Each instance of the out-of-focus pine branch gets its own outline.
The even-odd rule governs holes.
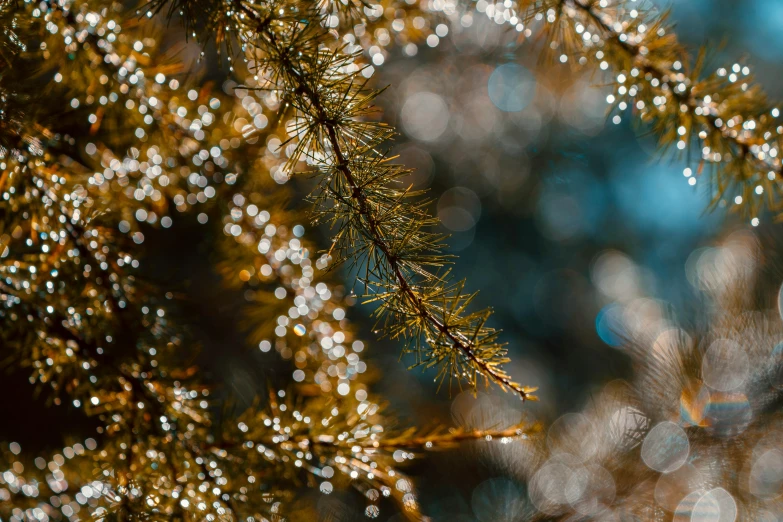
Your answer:
[[[554,61],[592,68],[600,82],[607,76],[615,91],[607,97],[615,123],[620,123],[624,114],[630,112],[635,120],[652,129],[658,138],[661,151],[673,146],[685,156],[689,166],[683,170],[690,185],[708,183],[714,206],[728,207],[745,215],[756,226],[765,208],[779,217],[783,208],[783,166],[780,155],[783,144],[783,122],[778,108],[769,102],[761,87],[753,79],[749,67],[738,63],[712,71],[706,71],[707,51],[705,46],[693,60],[689,49],[678,41],[668,21],[668,13],[659,11],[647,0],[521,0],[494,5],[481,1],[477,3],[487,15],[500,23],[507,21],[525,36],[542,39],[544,53]]]
[[[710,263],[698,263],[692,282],[704,291],[699,293],[700,313],[696,325],[686,326],[676,315],[663,313],[664,303],[656,302],[644,310],[636,305],[647,298],[639,296],[617,305],[623,310],[624,348],[634,366],[633,376],[626,382],[612,381],[580,411],[566,414],[549,427],[547,439],[533,442],[529,456],[517,472],[528,484],[527,520],[645,520],[661,518],[692,520],[707,516],[722,520],[773,520],[780,511],[780,440],[783,427],[780,406],[783,395],[783,350],[780,344],[783,328],[779,311],[766,309],[777,288],[764,277],[779,270],[761,254],[760,241],[746,230],[734,232],[705,254],[715,256]]]

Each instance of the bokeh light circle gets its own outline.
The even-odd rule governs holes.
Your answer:
[[[695,507],[700,499],[704,496],[703,491],[699,490],[700,491],[693,491],[684,497],[677,506],[672,519],[672,522],[691,522]]]
[[[559,513],[568,501],[566,495],[566,488],[573,472],[570,467],[555,459],[551,459],[535,473],[529,484],[529,496],[532,503],[539,511],[552,515]]]
[[[735,522],[738,512],[736,502],[731,494],[723,488],[716,488],[709,491],[700,498],[693,510],[691,517],[691,522]]]
[[[778,292],[777,305],[778,303],[778,312],[781,318],[783,319],[783,286],[782,284]]]
[[[687,353],[688,348],[692,345],[692,339],[688,333],[679,328],[669,328],[659,333],[656,338],[653,344],[653,351],[657,359],[668,364],[677,364],[676,362],[680,360],[680,353]]]
[[[725,437],[737,435],[745,430],[753,419],[753,412],[746,394],[739,392],[710,392],[709,401],[705,408],[705,414],[707,418],[710,431],[716,435]]]
[[[566,499],[576,511],[585,516],[595,515],[605,510],[606,506],[612,505],[616,492],[616,486],[613,476],[603,467],[596,465],[591,465],[577,470],[572,474],[566,485],[565,492]]]
[[[499,65],[491,74],[488,81],[488,95],[493,104],[503,112],[519,112],[526,108],[535,96],[536,84],[534,77],[526,68],[514,63]]]
[[[449,108],[443,98],[436,94],[424,91],[414,93],[406,99],[401,112],[402,125],[407,133],[415,139],[423,141],[434,141],[441,137],[447,129],[450,118]]]
[[[465,187],[454,187],[444,192],[438,200],[437,207],[438,216],[444,226],[451,231],[462,232],[472,229],[476,224],[481,214],[481,202],[475,192]]]
[[[417,146],[411,142],[394,150],[394,154],[398,156],[397,162],[412,170],[409,174],[400,178],[400,181],[404,187],[412,186],[414,188],[421,188],[428,187],[431,183],[433,177],[434,163],[431,155],[423,148]]]
[[[689,519],[692,522],[721,522],[721,509],[717,499],[709,493],[708,493],[701,496],[694,506]]]
[[[778,449],[770,449],[762,454],[756,459],[751,468],[749,479],[749,490],[754,496],[765,499],[771,499],[779,497],[783,492],[783,452]]]
[[[669,473],[678,469],[685,463],[690,451],[690,444],[686,433],[682,428],[670,421],[664,421],[652,428],[645,438],[641,450],[641,457],[645,464],[652,469],[664,473]]]
[[[550,427],[547,437],[547,443],[552,454],[568,454],[568,462],[583,463],[594,455],[599,446],[598,433],[594,424],[585,415],[578,413],[568,413],[557,419]]]
[[[702,378],[706,384],[715,390],[726,392],[739,388],[746,380],[750,371],[750,364],[746,352],[736,342],[726,339],[718,339],[711,344],[704,356],[702,363]]]
[[[596,331],[601,340],[610,346],[620,349],[623,345],[625,332],[624,315],[624,308],[613,303],[606,306],[600,310],[596,317]]]
[[[780,522],[777,516],[771,512],[766,510],[761,510],[756,513],[756,522]]]
[[[783,389],[783,342],[776,345],[771,355],[770,367],[772,368],[771,384],[777,389],[779,390]]]

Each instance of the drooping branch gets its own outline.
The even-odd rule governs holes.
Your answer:
[[[612,121],[619,123],[624,112],[631,110],[638,121],[650,127],[657,136],[662,150],[671,146],[697,159],[696,165],[691,164],[683,171],[690,185],[696,185],[699,175],[709,171],[714,206],[727,206],[744,214],[756,226],[765,208],[770,210],[779,218],[783,209],[783,165],[780,158],[783,136],[779,109],[772,105],[759,85],[754,83],[748,67],[737,63],[709,74],[704,71],[707,51],[702,49],[692,67],[689,49],[679,42],[668,23],[668,14],[659,12],[651,3],[627,0],[518,0],[492,12],[496,18],[499,10],[521,30],[547,37],[547,51],[561,62],[577,63],[597,71],[612,71],[611,82],[614,92],[606,99],[616,114]]]
[[[403,305],[411,309],[403,312],[410,316],[412,312],[423,320],[431,324],[432,328],[467,359],[477,375],[483,376],[505,388],[518,392],[523,399],[527,399],[532,391],[513,381],[500,365],[508,360],[504,358],[494,360],[482,356],[477,350],[475,336],[471,339],[454,324],[441,320],[423,301],[424,293],[416,290],[400,262],[406,254],[398,254],[387,240],[378,216],[373,208],[373,203],[354,175],[337,134],[339,127],[328,117],[317,92],[311,89],[303,80],[296,86],[308,99],[319,118],[318,122],[326,131],[334,158],[334,167],[343,175],[352,199],[356,201],[358,212],[360,216],[359,223],[364,229],[363,238],[374,245],[382,254],[404,298]],[[475,375],[468,377],[469,383],[475,384]]]
[[[327,20],[322,9],[296,0],[271,2],[261,5],[240,0],[232,0],[203,15],[214,35],[233,34],[238,38],[261,88],[273,90],[290,103],[292,120],[286,125],[292,138],[281,146],[292,149],[287,167],[291,173],[302,159],[319,174],[320,188],[313,196],[316,222],[328,222],[336,228],[335,241],[328,255],[355,266],[368,290],[367,300],[380,302],[377,312],[382,332],[392,337],[407,340],[407,351],[416,354],[416,365],[440,367],[437,380],[464,381],[474,388],[481,379],[517,393],[523,399],[532,399],[533,390],[514,381],[502,367],[508,361],[506,347],[497,341],[498,332],[486,326],[491,310],[467,311],[476,294],[464,294],[464,281],[454,282],[443,268],[452,261],[444,252],[444,236],[434,231],[438,221],[430,216],[426,200],[418,193],[399,188],[401,178],[408,173],[403,167],[393,165],[381,150],[394,132],[385,125],[368,120],[374,99],[380,92],[367,88],[358,53],[348,52],[324,26]],[[153,10],[160,10],[165,2],[157,2]],[[182,12],[194,11],[186,5]]]

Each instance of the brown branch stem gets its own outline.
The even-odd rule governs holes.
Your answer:
[[[403,272],[398,260],[385,240],[378,224],[372,217],[371,205],[366,195],[362,190],[349,166],[338,139],[336,125],[328,119],[318,96],[305,82],[300,82],[299,87],[308,98],[321,117],[321,124],[326,129],[330,144],[337,160],[336,167],[342,173],[352,190],[352,198],[357,201],[361,215],[365,216],[373,243],[380,249],[391,269],[402,291],[420,316],[431,324],[468,358],[483,373],[489,376],[503,388],[507,387],[519,393],[523,400],[527,398],[527,393],[522,389],[507,376],[498,372],[495,366],[482,360],[475,354],[473,342],[464,335],[452,332],[449,327],[432,314],[424,305],[421,298],[417,294]]]

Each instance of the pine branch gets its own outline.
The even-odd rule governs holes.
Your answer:
[[[387,438],[381,442],[373,441],[365,444],[370,447],[384,450],[401,449],[415,450],[422,449],[429,450],[451,448],[465,441],[475,441],[482,440],[489,441],[497,439],[502,443],[507,443],[513,440],[528,438],[530,434],[537,431],[537,426],[530,429],[523,426],[515,426],[507,429],[469,430],[453,430],[445,433],[439,432],[415,436],[405,435],[406,436]]]
[[[630,108],[639,122],[649,126],[657,136],[662,150],[674,146],[685,155],[699,158],[694,172],[690,167],[683,171],[691,186],[697,183],[697,175],[708,169],[712,172],[710,183],[714,206],[726,206],[747,216],[755,227],[766,207],[779,219],[783,210],[783,168],[780,157],[783,135],[779,109],[771,105],[760,86],[754,83],[748,67],[735,63],[730,70],[720,68],[716,73],[705,74],[704,67],[707,51],[702,49],[693,67],[689,66],[689,50],[678,42],[667,22],[668,14],[658,12],[650,3],[627,0],[520,0],[509,5],[510,18],[520,31],[526,22],[538,28],[547,41],[546,52],[562,63],[571,60],[596,71],[612,69],[614,92],[607,100],[618,114],[613,119],[615,123],[621,122],[621,115]]]
[[[276,90],[294,109],[294,120],[289,126],[292,150],[287,170],[292,171],[299,159],[304,159],[314,168],[322,181],[320,192],[312,196],[316,205],[315,222],[328,221],[338,229],[331,253],[340,261],[349,261],[364,274],[362,281],[369,288],[368,301],[380,300],[379,312],[386,335],[407,339],[408,350],[416,354],[418,366],[440,366],[437,380],[465,381],[474,389],[481,378],[517,393],[523,400],[532,398],[533,389],[515,383],[502,367],[508,361],[506,348],[496,341],[497,333],[485,325],[492,311],[466,312],[476,294],[463,294],[463,282],[455,283],[445,274],[433,273],[451,261],[442,253],[444,237],[432,231],[438,221],[430,217],[420,194],[395,188],[405,169],[390,164],[380,149],[394,132],[385,125],[366,120],[378,91],[368,89],[355,53],[347,53],[343,47],[335,44],[324,25],[323,12],[295,0],[261,5],[235,0],[204,15],[218,35],[229,32],[238,36],[246,55],[256,63],[250,72],[268,82],[260,88]]]
[[[411,520],[421,520],[410,480],[396,469],[395,463],[411,459],[420,452],[452,448],[465,441],[498,439],[503,443],[525,438],[536,430],[522,425],[500,430],[450,431],[436,430],[427,434],[415,429],[396,431],[388,423],[378,424],[383,407],[370,401],[357,401],[346,398],[338,401],[333,398],[313,399],[304,404],[282,392],[270,393],[269,404],[264,408],[252,408],[239,419],[240,429],[225,434],[217,447],[221,451],[252,455],[261,453],[270,462],[288,466],[292,462],[317,477],[338,480],[338,476],[331,473],[334,468],[355,482],[354,487],[372,489],[380,483],[383,496],[392,496]],[[258,429],[271,424],[273,429]],[[387,429],[378,429],[384,424]]]
[[[401,193],[391,190],[382,195],[383,184],[391,182],[402,171],[390,172],[382,165],[383,155],[372,157],[387,136],[385,132],[369,132],[364,136],[357,130],[359,146],[338,137],[338,133],[351,134],[351,122],[345,114],[342,124],[326,110],[321,93],[310,87],[305,78],[292,68],[294,82],[288,88],[302,93],[310,105],[308,113],[311,125],[322,127],[311,131],[318,134],[325,133],[331,150],[323,152],[333,155],[332,165],[327,162],[314,163],[328,180],[335,171],[344,177],[344,183],[332,182],[323,193],[330,199],[335,195],[339,206],[351,199],[355,204],[351,211],[359,216],[346,216],[343,225],[357,228],[338,237],[338,242],[356,240],[360,246],[348,243],[347,248],[368,252],[367,271],[380,276],[392,275],[377,282],[365,276],[365,283],[392,290],[375,296],[384,302],[383,311],[393,311],[399,321],[404,322],[405,329],[398,329],[394,336],[408,336],[417,328],[433,347],[425,364],[437,363],[450,358],[451,371],[458,378],[464,377],[470,385],[476,386],[477,377],[481,376],[518,393],[525,400],[532,390],[515,383],[500,366],[507,361],[504,350],[495,344],[489,350],[481,343],[495,336],[483,326],[490,312],[481,312],[474,316],[462,316],[462,282],[451,292],[443,292],[443,287],[449,285],[447,280],[427,272],[423,264],[440,265],[446,260],[436,254],[439,238],[422,234],[421,229],[434,223],[422,215],[421,207],[405,207],[406,191]],[[377,161],[365,175],[372,180],[364,187],[351,166],[358,161],[346,154],[367,154],[369,161]],[[348,84],[343,97],[361,106],[373,98],[375,93],[360,101],[363,85],[353,92],[355,74],[339,79]],[[389,234],[388,223],[397,220],[397,213],[413,211],[404,236]],[[345,58],[334,54],[333,63],[327,66],[331,71]],[[444,304],[432,304],[436,297],[433,292],[437,292]],[[426,253],[427,240],[431,241],[432,253]],[[343,144],[356,149],[349,153],[343,150]],[[412,280],[413,274],[424,277],[417,283]],[[455,352],[459,352],[467,364],[457,359]],[[325,201],[318,195],[315,200],[324,206]],[[429,332],[436,332],[437,338],[432,340]],[[446,347],[447,354],[438,353]],[[372,190],[379,191],[374,199]],[[398,325],[386,326],[391,330]]]

